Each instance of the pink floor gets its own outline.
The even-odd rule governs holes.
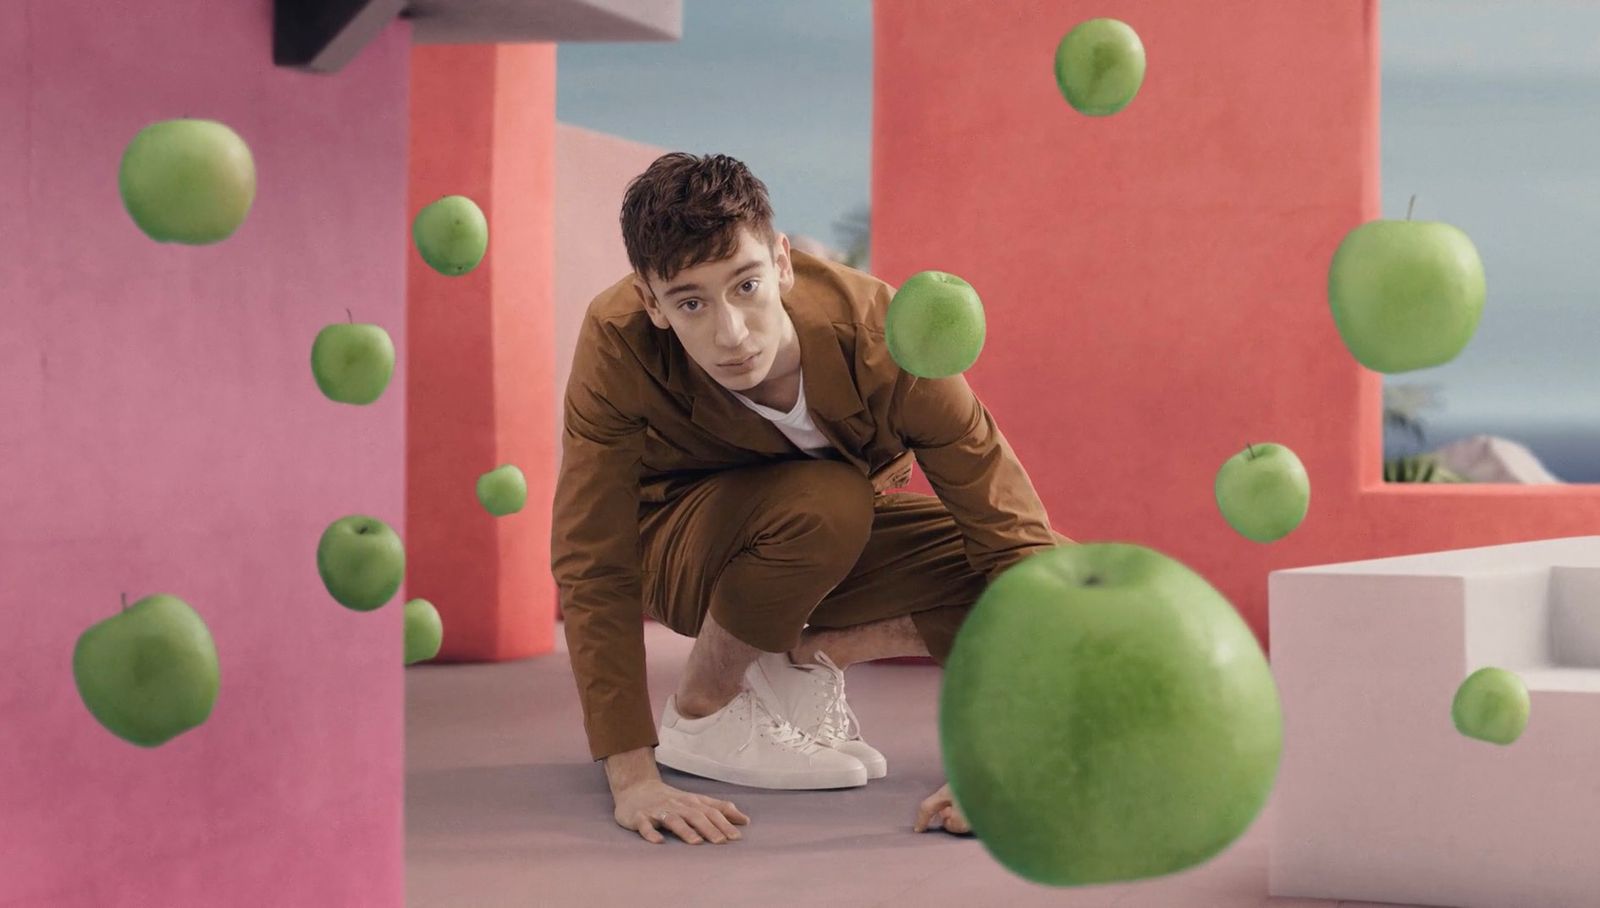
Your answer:
[[[601,769],[587,760],[578,706],[564,650],[512,664],[417,666],[407,671],[407,904],[412,908],[473,908],[671,904],[709,906],[798,903],[835,908],[878,906],[1067,906],[1071,908],[1233,908],[1237,906],[1357,907],[1375,904],[1267,897],[1266,833],[1271,806],[1246,836],[1212,863],[1159,881],[1071,890],[1037,886],[1010,875],[974,840],[910,831],[917,803],[941,783],[936,740],[937,668],[864,664],[849,670],[850,699],[871,740],[890,760],[890,775],[862,789],[830,792],[761,792],[666,772],[670,784],[732,800],[753,819],[743,841],[722,846],[650,845],[614,824]],[[691,641],[654,624],[647,626],[652,695],[657,705],[673,689]]]

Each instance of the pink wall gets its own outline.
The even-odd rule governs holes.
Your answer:
[[[970,279],[984,300],[990,326],[985,353],[969,375],[1027,466],[1059,530],[1079,541],[1124,540],[1155,546],[1207,575],[1266,641],[1267,574],[1276,568],[1600,531],[1600,486],[1421,486],[1381,483],[1381,377],[1360,367],[1343,347],[1328,311],[1325,280],[1331,255],[1348,229],[1378,215],[1379,30],[1377,0],[1227,0],[1199,5],[1156,0],[942,0],[935,18],[922,0],[877,0],[875,7],[874,266],[891,283],[932,267]],[[1249,441],[1281,441],[1299,452],[1313,483],[1311,511],[1298,531],[1274,545],[1247,542],[1221,521],[1212,492],[1216,468]],[[1142,35],[1150,67],[1140,95],[1122,113],[1104,119],[1079,116],[1061,99],[1050,69],[1057,42],[1076,23],[1097,15],[1123,19]]]
[[[559,122],[556,126],[556,167],[555,296],[557,309],[556,330],[556,393],[561,399],[570,371],[578,329],[589,302],[630,270],[619,226],[620,207],[627,184],[667,149]],[[554,430],[560,438],[562,412],[556,407]]]
[[[618,221],[625,186],[666,149],[575,126],[557,123],[555,134],[555,350],[555,403],[551,430],[558,441],[562,430],[562,401],[571,368],[577,334],[583,315],[593,298],[630,271]],[[551,467],[559,470],[559,444]],[[555,588],[553,578],[548,580],[552,592]]]
[[[0,303],[5,314],[0,339],[0,615],[0,819],[0,904],[36,906],[391,906],[403,903],[403,704],[400,608],[359,615],[335,604],[320,586],[313,551],[326,524],[357,511],[389,521],[404,537],[405,362],[382,400],[360,409],[322,399],[309,373],[309,346],[321,326],[346,317],[383,325],[404,351],[408,26],[396,23],[339,76],[308,76],[271,66],[271,1],[151,0],[118,17],[93,0],[31,0],[7,5],[0,45]],[[132,599],[158,591],[182,596],[209,622],[221,660],[221,693],[209,723],[152,751],[126,744],[98,726],[77,699],[69,660],[79,632],[117,610],[122,591]],[[254,212],[229,242],[201,248],[156,245],[138,232],[119,205],[116,170],[124,144],[148,121],[184,115],[222,118],[253,146],[260,182]]]

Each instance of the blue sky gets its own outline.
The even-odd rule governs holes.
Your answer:
[[[1550,426],[1600,433],[1600,100],[1600,6],[1554,0],[1384,0],[1381,7],[1383,66],[1382,156],[1384,216],[1402,218],[1411,193],[1418,196],[1415,218],[1453,222],[1472,237],[1484,261],[1489,291],[1483,322],[1471,345],[1451,364],[1388,378],[1386,382],[1436,384],[1444,406],[1427,414],[1431,424],[1467,432]],[[838,243],[833,223],[869,200],[872,53],[870,0],[809,0],[805,3],[740,0],[685,0],[684,40],[659,44],[568,44],[558,50],[558,117],[563,121],[675,149],[725,152],[745,160],[769,184],[781,229]]]
[[[683,40],[674,43],[564,44],[558,48],[557,119],[675,150],[729,154],[745,162],[768,185],[780,230],[808,235],[841,246],[832,223],[869,202],[871,133],[872,23],[870,0],[684,0]]]

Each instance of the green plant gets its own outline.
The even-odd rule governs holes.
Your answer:
[[[1470,481],[1440,463],[1436,457],[1428,454],[1412,454],[1386,460],[1384,464],[1384,481],[1389,482],[1445,482],[1456,483]]]
[[[849,267],[860,269],[866,269],[870,256],[870,206],[861,206],[833,224],[845,248],[845,255],[842,263]]]

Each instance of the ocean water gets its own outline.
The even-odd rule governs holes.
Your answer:
[[[1553,475],[1568,483],[1600,483],[1600,418],[1594,425],[1514,424],[1490,421],[1427,425],[1425,443],[1419,447],[1413,436],[1385,429],[1385,458],[1437,448],[1460,439],[1482,434],[1494,435],[1514,440],[1528,447]]]

